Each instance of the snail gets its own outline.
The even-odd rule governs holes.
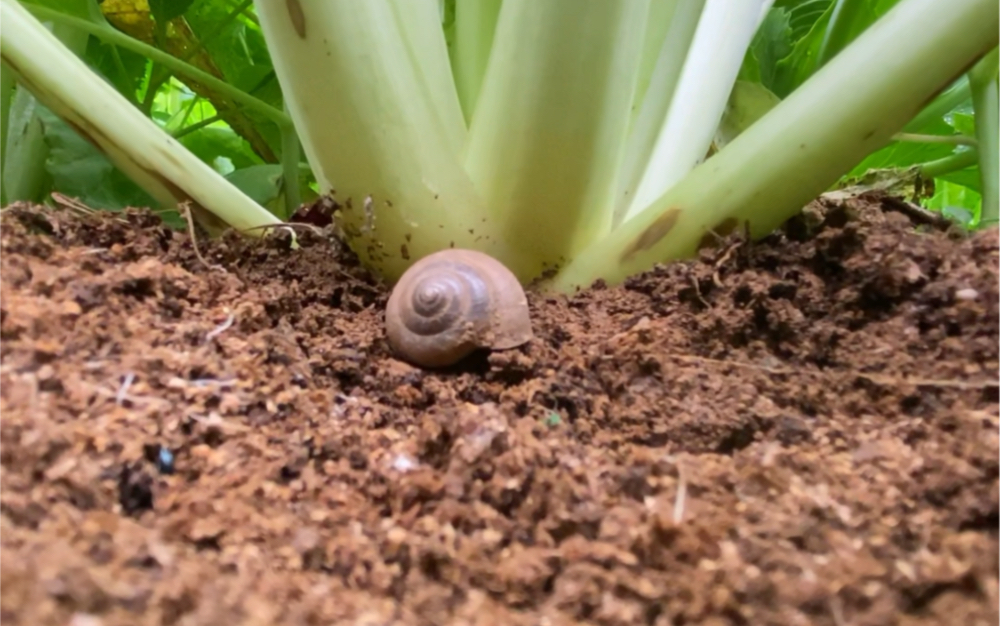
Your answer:
[[[518,280],[503,264],[486,254],[471,250],[450,249],[428,255],[411,266],[394,286],[386,307],[386,327],[388,343],[397,355],[415,365],[431,368],[452,365],[479,348],[502,350],[513,348],[528,342],[533,336],[526,296]]]

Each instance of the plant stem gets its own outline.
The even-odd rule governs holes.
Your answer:
[[[14,95],[16,82],[12,71],[4,64],[0,64],[0,173],[2,173],[6,160],[8,125],[12,100]],[[6,195],[6,185],[0,181],[0,206],[5,206],[7,202]]]
[[[949,135],[951,136],[908,133],[901,132],[893,135],[892,140],[897,142],[920,143],[935,143],[970,146],[974,147],[978,146],[978,141],[974,138],[961,135]]]
[[[902,0],[775,108],[643,211],[604,239],[582,252],[546,286],[564,292],[589,285],[600,277],[612,285],[657,263],[690,256],[715,233],[725,233],[748,225],[752,238],[767,235],[871,152],[885,145],[942,86],[946,85],[975,60],[997,45],[1000,22],[1000,8],[994,0]]]
[[[685,176],[708,152],[747,51],[759,24],[763,0],[742,0],[736,3],[725,0],[706,0],[701,13],[666,115],[662,120],[655,142],[624,219],[626,221],[647,206]]]
[[[471,122],[491,51],[495,29],[500,11],[501,0],[463,0],[455,5],[455,40],[453,60],[455,82],[465,119],[467,124]]]
[[[222,120],[220,115],[217,114],[182,128],[173,133],[172,134],[173,138],[178,140],[183,137],[202,128],[206,127],[214,123]]]
[[[706,0],[679,0],[657,9],[659,19],[666,21],[666,30],[660,38],[660,45],[654,52],[644,48],[636,97],[642,99],[633,102],[633,118],[625,145],[624,154],[617,178],[612,220],[612,228],[616,228],[625,218],[634,201],[636,192],[648,165],[667,118]],[[643,84],[642,63],[648,63],[648,57],[653,57],[654,64]],[[659,34],[647,26],[647,37]],[[672,9],[668,14],[666,6]]]
[[[461,164],[467,130],[456,91],[441,92],[442,79],[453,80],[436,0],[411,3],[407,0],[326,0],[301,4],[308,14],[290,14],[285,2],[257,0],[255,7],[286,102],[321,193],[335,195],[345,208],[337,217],[349,244],[367,266],[391,282],[400,276],[416,258],[450,247],[477,247],[497,258],[510,259],[511,248],[500,238],[481,197]],[[417,45],[422,38],[406,23],[415,11],[425,12],[419,23],[433,25],[424,46]],[[305,19],[313,36],[303,35]]]
[[[604,0],[588,3],[583,11],[579,0],[503,0],[490,60],[470,132],[466,168],[507,239],[518,243],[525,257],[535,264],[530,273],[536,275],[573,257],[585,245],[611,231],[610,207],[615,193],[616,171],[624,153],[625,137],[643,42],[630,34],[643,32],[649,0]]]
[[[982,203],[979,225],[995,225],[1000,217],[1000,149],[1000,107],[998,99],[998,68],[1000,61],[998,50],[994,49],[974,66],[969,74],[973,100],[977,136],[980,144],[980,168]]]
[[[925,179],[930,179],[942,176],[955,171],[960,171],[977,164],[979,160],[979,153],[977,149],[972,149],[961,151],[940,159],[929,161],[917,166],[917,170],[921,177]]]
[[[97,24],[42,6],[31,4],[23,7],[40,19],[70,25],[97,37],[103,41],[140,54],[180,75],[197,81],[227,97],[256,111],[276,123],[279,127],[291,124],[291,120],[286,114],[263,101],[250,95],[215,77],[157,48],[137,40],[107,25]]]

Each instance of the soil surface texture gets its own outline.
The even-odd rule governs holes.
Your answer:
[[[734,235],[704,248],[697,259],[655,269],[616,288],[597,286],[570,298],[529,294],[536,339],[519,349],[476,355],[448,371],[424,372],[393,358],[384,338],[383,311],[388,294],[334,238],[303,230],[294,251],[287,232],[256,240],[199,240],[200,260],[187,233],[168,230],[148,211],[105,214],[15,206],[2,214],[0,421],[0,620],[7,625],[531,625],[995,625],[998,617],[998,241],[996,230],[967,235],[916,222],[892,203],[871,199],[813,206],[770,238],[749,245]]]

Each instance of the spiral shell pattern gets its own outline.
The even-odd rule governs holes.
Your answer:
[[[455,363],[478,348],[508,349],[524,343],[532,337],[526,297],[516,277],[500,263],[488,255],[470,250],[447,250],[427,256],[416,263],[403,275],[390,296],[386,311],[387,337],[392,348],[398,355],[414,364],[426,367],[441,367]]]

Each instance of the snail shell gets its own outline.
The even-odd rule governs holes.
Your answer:
[[[426,256],[410,267],[394,287],[386,307],[386,327],[389,344],[400,357],[414,364],[425,367],[441,367],[454,364],[478,348],[501,350],[523,345],[533,337],[526,296],[518,280],[502,263],[487,255],[473,250],[449,249]]]

